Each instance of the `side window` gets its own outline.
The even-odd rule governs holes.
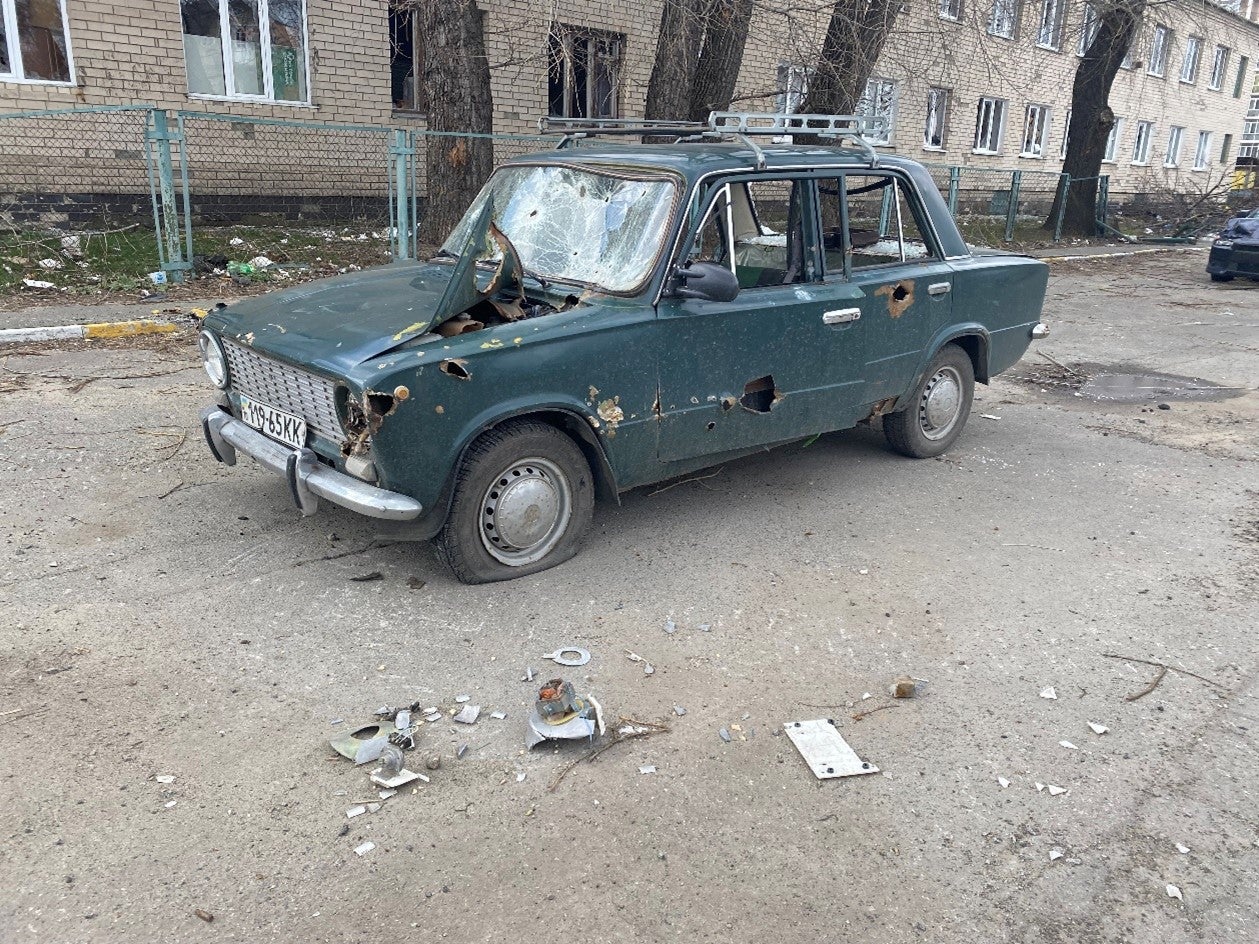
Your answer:
[[[803,234],[803,208],[804,182],[794,180],[757,180],[731,185],[731,191],[736,275],[742,288],[792,284],[806,281],[809,277]]]
[[[702,261],[717,263],[729,267],[728,204],[728,188],[723,188],[709,207],[704,220],[693,240],[686,258],[686,263]]]
[[[822,235],[826,272],[831,275],[843,272],[846,254],[853,270],[930,258],[936,255],[922,230],[919,214],[900,182],[893,175],[873,174],[849,174],[838,178],[822,178],[818,183],[821,208]],[[841,201],[847,205],[847,232],[844,228]]]

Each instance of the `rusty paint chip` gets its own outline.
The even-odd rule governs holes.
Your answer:
[[[913,304],[915,283],[911,280],[903,280],[892,285],[885,285],[876,290],[874,294],[886,299],[888,307],[888,314],[893,319],[898,319]]]

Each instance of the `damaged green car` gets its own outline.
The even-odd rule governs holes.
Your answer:
[[[880,418],[891,447],[910,457],[935,457],[950,447],[967,423],[974,385],[1013,365],[1046,329],[1040,322],[1048,267],[1028,258],[970,251],[926,169],[909,160],[876,157],[869,147],[766,145],[707,134],[694,141],[651,145],[593,142],[518,158],[499,168],[435,258],[344,275],[217,309],[206,318],[200,340],[207,374],[222,394],[201,416],[214,457],[230,465],[243,453],[284,478],[300,512],[313,515],[322,499],[397,525],[408,538],[436,539],[453,572],[466,583],[507,579],[546,569],[575,555],[592,519],[594,501],[774,445]]]

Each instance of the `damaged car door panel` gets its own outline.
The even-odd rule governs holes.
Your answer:
[[[389,523],[403,536],[437,541],[457,577],[470,583],[506,579],[554,566],[577,553],[597,495],[606,498],[765,447],[855,425],[880,415],[891,446],[910,456],[939,455],[955,441],[965,422],[974,385],[1011,366],[1046,329],[1039,322],[1048,268],[1029,258],[973,252],[965,246],[925,168],[900,158],[872,162],[864,150],[702,141],[650,145],[597,143],[514,159],[496,172],[436,257],[331,278],[216,309],[206,318],[199,345],[219,400],[201,414],[206,440],[215,457],[231,465],[242,452],[285,480],[300,512],[313,515],[323,499]]]

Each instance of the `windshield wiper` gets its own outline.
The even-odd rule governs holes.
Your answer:
[[[521,274],[530,278],[534,279],[543,290],[547,290],[550,284],[549,280],[536,273],[535,271],[522,267]]]

